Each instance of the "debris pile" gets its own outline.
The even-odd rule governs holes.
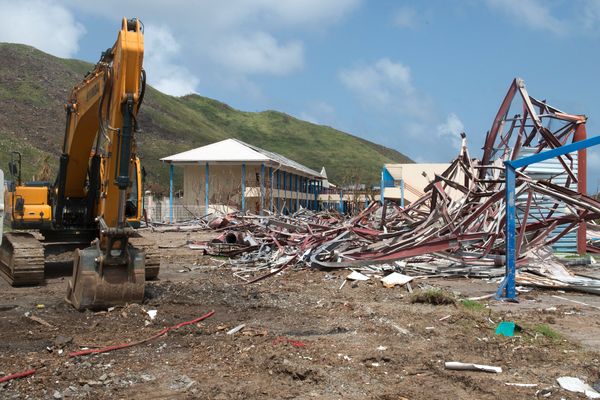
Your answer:
[[[521,80],[515,78],[486,138],[481,160],[470,157],[464,133],[460,153],[445,172],[432,178],[421,198],[404,208],[390,202],[373,202],[356,216],[346,217],[331,211],[316,213],[303,209],[291,215],[251,215],[239,213],[216,218],[201,224],[223,232],[214,242],[193,245],[209,254],[229,256],[237,277],[252,282],[273,275],[290,266],[326,269],[349,268],[368,274],[384,275],[395,271],[413,275],[496,277],[504,275],[505,255],[505,199],[503,162],[567,144],[584,136],[586,116],[567,114],[528,95]],[[557,157],[560,168],[540,173],[528,166],[517,170],[516,195],[517,223],[517,265],[522,268],[518,278],[522,283],[551,287],[583,288],[588,291],[600,291],[600,281],[576,279],[558,263],[546,249],[579,226],[580,222],[600,218],[600,202],[578,191],[577,157],[573,154]],[[514,107],[520,112],[511,117],[509,111]],[[521,105],[515,99],[518,92]]]

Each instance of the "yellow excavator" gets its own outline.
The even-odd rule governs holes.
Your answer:
[[[48,182],[23,182],[21,178],[21,155],[13,151],[8,173],[12,179],[6,185],[4,202],[6,210],[6,220],[13,230],[4,234],[0,248],[0,272],[13,286],[38,284],[44,281],[44,264],[51,264],[54,257],[72,250],[73,275],[68,284],[67,299],[76,309],[101,309],[130,302],[142,302],[146,280],[158,276],[160,259],[152,241],[141,236],[134,228],[140,222],[142,214],[142,170],[136,154],[137,115],[143,100],[145,88],[145,73],[142,67],[144,47],[142,23],[136,19],[124,19],[114,46],[103,53],[95,68],[85,76],[82,82],[73,88],[66,104],[66,127],[56,180],[52,185]]]

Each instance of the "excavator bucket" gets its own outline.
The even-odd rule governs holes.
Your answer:
[[[127,244],[119,256],[106,255],[97,244],[84,249],[75,251],[73,276],[68,285],[67,301],[79,310],[91,309],[96,310],[106,309],[110,307],[134,302],[139,303],[143,302],[145,280],[144,251]]]

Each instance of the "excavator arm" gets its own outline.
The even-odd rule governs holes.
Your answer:
[[[129,239],[134,233],[127,220],[126,203],[136,181],[135,135],[137,128],[137,115],[143,97],[145,76],[142,68],[143,56],[143,36],[141,23],[136,19],[124,20],[115,45],[103,54],[100,61],[80,86],[74,88],[71,98],[67,105],[67,123],[56,188],[55,223],[66,225],[93,225],[99,229],[99,237],[90,247],[78,250],[75,258],[73,276],[69,284],[67,298],[77,309],[104,308],[119,304],[142,300],[144,291],[144,252],[130,245]]]
[[[126,193],[131,190],[133,172],[132,165],[135,155],[135,140],[136,116],[142,101],[145,83],[145,75],[142,67],[144,47],[140,21],[136,19],[130,20],[123,19],[122,26],[114,46],[102,54],[93,71],[89,72],[81,83],[74,88],[66,105],[67,120],[55,191],[54,223],[60,226],[95,226],[99,216],[109,227],[125,226],[125,211]]]

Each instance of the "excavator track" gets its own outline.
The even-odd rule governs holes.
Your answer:
[[[36,285],[41,284],[44,280],[44,249],[43,244],[30,233],[22,232],[11,232],[3,235],[2,242],[0,249],[0,272],[9,283],[13,286]]]
[[[153,239],[146,237],[138,231],[135,236],[129,238],[129,243],[135,247],[145,252],[145,280],[154,280],[158,277],[161,259],[160,252],[156,243]]]

